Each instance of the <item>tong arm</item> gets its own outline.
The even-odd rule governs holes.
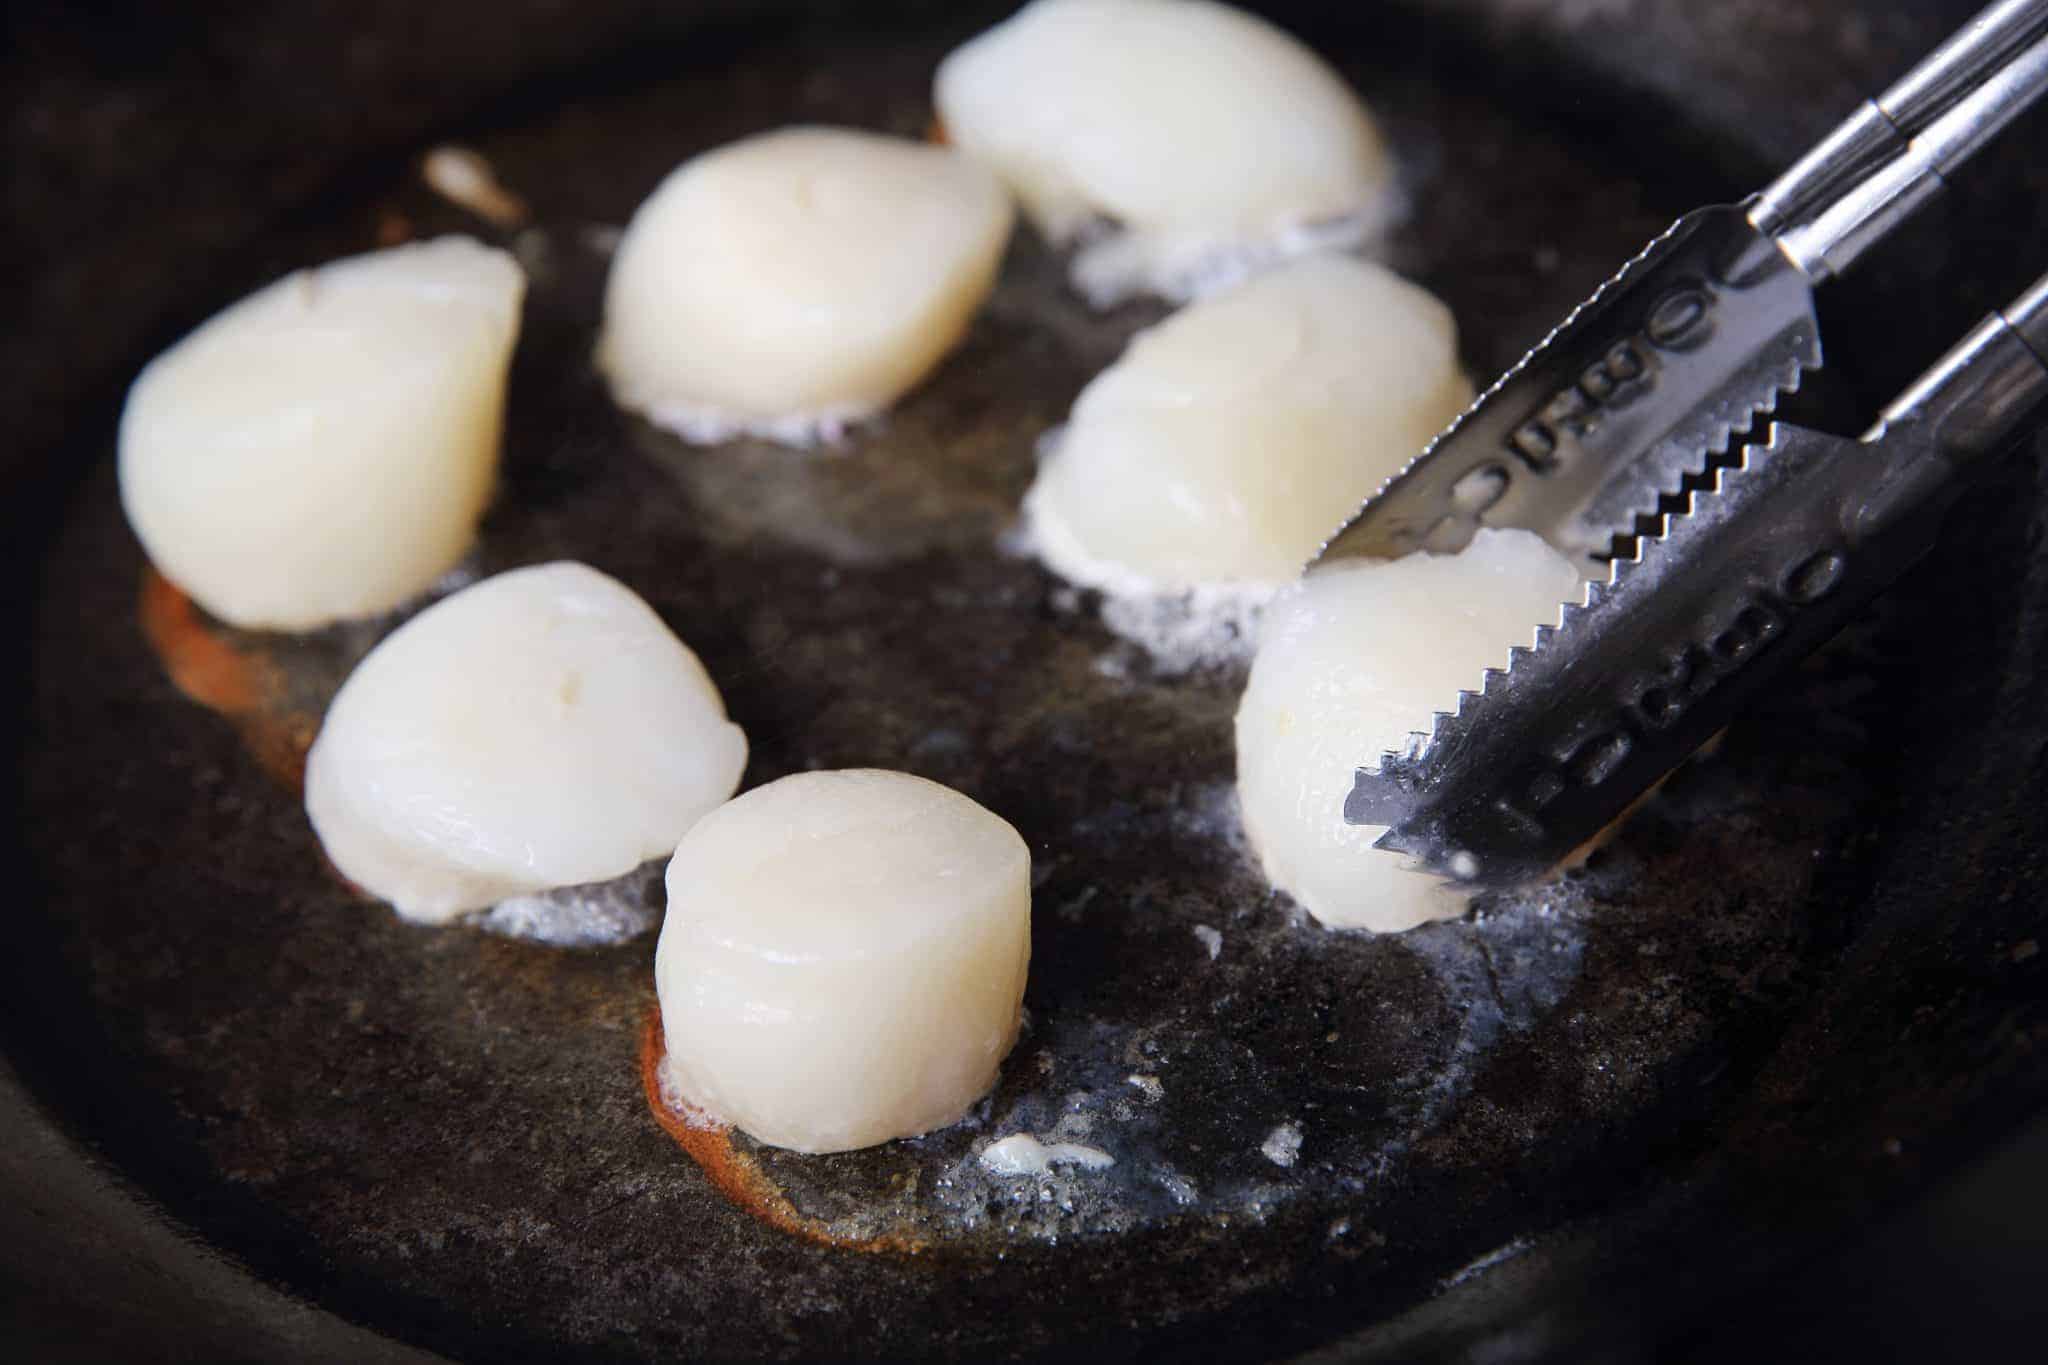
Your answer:
[[[1774,185],[1742,207],[1712,207],[1688,214],[1581,305],[1333,534],[1317,558],[1395,558],[1419,549],[1456,550],[1482,525],[1530,528],[1568,554],[1592,560],[1704,466],[1822,361],[1811,287],[1841,270],[1934,194],[1953,169],[2048,89],[2048,0],[2000,0]]]
[[[1861,442],[1782,424],[1660,537],[1649,539],[1549,627],[1439,721],[1427,743],[1359,771],[1343,813],[1350,823],[1391,826],[1378,844],[1413,855],[1432,869],[1479,889],[1508,886],[1546,874],[1833,634],[1925,552],[1968,472],[2010,441],[2048,392],[2048,276],[2010,307],[1989,317],[1897,399]]]

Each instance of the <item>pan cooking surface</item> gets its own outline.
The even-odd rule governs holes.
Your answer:
[[[1397,1313],[1461,1276],[1514,1260],[1553,1228],[1649,1189],[1655,1170],[1694,1151],[1850,941],[1867,887],[1867,827],[1895,775],[1863,733],[1884,704],[1881,624],[1841,645],[1577,873],[1454,922],[1387,939],[1324,933],[1263,884],[1236,822],[1230,728],[1243,662],[1170,670],[1100,624],[1095,602],[1000,547],[1031,474],[1034,441],[1157,308],[1093,315],[1061,286],[1063,263],[1021,230],[994,301],[934,380],[834,453],[686,446],[614,411],[588,364],[612,232],[669,168],[692,152],[778,122],[843,122],[920,135],[945,34],[878,42],[831,34],[727,36],[643,87],[597,90],[469,138],[536,210],[532,228],[506,237],[534,274],[513,382],[502,492],[464,574],[582,558],[639,590],[701,655],[753,745],[746,786],[810,767],[897,766],[958,787],[1015,823],[1035,850],[1030,1024],[991,1099],[965,1124],[915,1141],[823,1158],[736,1147],[804,1218],[847,1241],[900,1231],[927,1248],[915,1256],[820,1245],[771,1228],[724,1196],[648,1115],[638,1074],[654,938],[569,951],[463,928],[420,929],[354,897],[325,867],[294,792],[231,723],[179,695],[137,625],[141,558],[120,517],[106,445],[49,559],[35,632],[26,836],[45,895],[22,939],[45,965],[24,987],[51,1027],[34,1050],[52,1102],[176,1216],[265,1275],[391,1333],[457,1354],[1005,1356],[1092,1341],[1104,1352],[1178,1340],[1208,1353],[1267,1353]],[[1622,135],[1589,160],[1575,131],[1495,100],[1450,46],[1402,66],[1396,44],[1346,66],[1381,114],[1408,170],[1414,206],[1387,255],[1456,308],[1472,373],[1492,375],[1677,211],[1731,189]],[[483,231],[402,175],[262,244],[245,281],[376,244],[379,231]],[[273,662],[310,716],[391,622],[307,638],[230,637]],[[974,1160],[987,1140],[1012,1131],[1087,1143],[1116,1157],[1110,1170],[998,1179]]]

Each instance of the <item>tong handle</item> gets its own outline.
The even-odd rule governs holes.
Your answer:
[[[1920,109],[1934,108],[1937,95],[1946,97],[1966,69],[1981,79],[1919,127],[1902,130],[1874,102],[1837,132],[1851,141],[1905,137],[1904,148],[1862,178],[1852,181],[1827,203],[1805,202],[1809,217],[1763,229],[1815,285],[1838,275],[1943,188],[1946,177],[2048,91],[2048,36],[2037,31],[2048,26],[2048,0],[2007,1],[2015,14],[1999,34],[2006,39],[2023,30],[2036,32],[2023,46],[1965,46],[1962,55],[1931,58],[1932,74],[1912,73],[1904,84]],[[1778,214],[1781,200],[1763,198],[1750,208],[1751,223]],[[1860,156],[1866,150],[1859,145],[1843,152]],[[1969,29],[1953,43],[1972,36]]]
[[[2044,275],[2013,303],[1991,314],[1888,405],[1875,425],[1861,438],[1864,446],[1905,448],[1909,454],[1935,454],[1964,465],[2003,446],[2029,411],[2048,394],[2048,275]]]
[[[1868,100],[1749,203],[1751,221],[1763,232],[1776,236],[1850,183],[1904,152],[1918,131],[2010,61],[2012,53],[2048,28],[2048,4],[2041,0],[1996,0],[1874,100]]]

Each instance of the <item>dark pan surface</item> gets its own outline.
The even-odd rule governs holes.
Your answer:
[[[22,910],[13,1055],[56,1111],[200,1236],[284,1285],[388,1333],[460,1356],[1005,1356],[1075,1349],[1273,1355],[1393,1318],[1452,1285],[1626,1278],[1614,1253],[1688,1227],[1704,1245],[1760,1255],[1771,1209],[1801,1227],[1910,1185],[1920,1152],[1963,1141],[1968,1117],[2014,1112],[2043,1090],[2040,958],[2030,955],[2048,743],[2035,665],[2048,621],[2034,468],[2017,462],[1913,587],[1672,788],[1582,873],[1454,923],[1386,940],[1321,933],[1262,885],[1235,827],[1229,726],[1242,666],[1163,672],[1034,565],[996,550],[1030,475],[1033,440],[1156,309],[1093,316],[1059,287],[1060,263],[1021,233],[995,302],[936,380],[837,455],[690,449],[615,414],[588,368],[607,228],[689,152],[776,122],[823,120],[920,133],[930,69],[956,32],[720,31],[467,133],[537,211],[518,247],[536,272],[514,383],[504,489],[471,569],[581,557],[633,584],[699,650],[754,744],[749,786],[809,766],[902,766],[964,789],[1020,826],[1038,864],[1030,1029],[977,1122],[912,1143],[827,1159],[755,1154],[796,1210],[846,1238],[905,1229],[930,1247],[915,1258],[816,1245],[770,1228],[720,1195],[647,1115],[637,1067],[653,940],[580,951],[401,923],[330,878],[297,803],[230,725],[177,694],[136,624],[141,560],[114,503],[106,411],[76,446],[94,464],[45,561],[26,714],[24,840],[41,895]],[[1321,34],[1383,114],[1415,183],[1390,259],[1453,303],[1474,374],[1492,374],[1675,212],[1761,176],[1743,141],[1645,119],[1613,93],[1560,100],[1494,81],[1470,31],[1411,18]],[[1815,411],[1854,416],[2027,270],[2002,271],[2023,233],[1953,216],[1920,234],[1974,248],[1892,252],[1873,292],[1927,321],[1899,337],[1845,303],[1841,373]],[[292,265],[364,248],[400,219],[422,234],[478,227],[398,173],[352,185],[258,246],[208,309]],[[1109,1173],[998,1182],[972,1161],[983,1140],[1012,1130],[1075,1136],[1118,1156]],[[256,639],[314,713],[379,632],[359,627],[300,642]],[[1418,1351],[1452,1330],[1423,1311],[1380,1343]],[[1259,1150],[1283,1122],[1304,1138],[1291,1168]]]

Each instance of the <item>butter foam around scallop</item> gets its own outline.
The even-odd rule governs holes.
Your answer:
[[[1393,562],[1348,561],[1317,570],[1270,608],[1236,720],[1239,798],[1247,832],[1269,878],[1327,926],[1393,932],[1462,913],[1467,899],[1396,853],[1371,847],[1385,828],[1345,824],[1342,810],[1357,767],[1375,767],[1384,753],[1405,749],[1412,734],[1430,732],[1436,711],[1456,706],[1459,690],[1480,687],[1485,669],[1506,666],[1510,648],[1529,645],[1538,624],[1554,624],[1563,603],[1580,598],[1583,582],[1573,564],[1531,532],[1485,528],[1457,555],[1415,554]]]
[[[947,149],[866,132],[801,126],[753,136],[692,158],[669,177],[637,210],[617,250],[609,279],[598,362],[620,404],[693,441],[713,442],[746,432],[798,444],[878,412],[920,381],[960,339],[993,283],[1014,217],[1007,194],[987,169]]]
[[[1141,291],[1183,301],[1304,250],[1356,243],[1386,218],[1394,171],[1372,119],[1355,93],[1313,51],[1263,19],[1209,0],[1038,0],[947,56],[936,77],[935,102],[951,143],[994,166],[1013,188],[1041,233],[1057,245],[1088,238],[1101,219],[1110,220],[1110,234],[1085,240],[1072,266],[1073,283],[1099,307]]]
[[[511,897],[614,879],[669,851],[695,820],[731,796],[746,761],[747,743],[699,660],[646,603],[621,583],[580,563],[560,562],[497,574],[430,607],[387,637],[350,675],[330,707],[306,763],[306,808],[328,856],[343,874],[411,919],[438,923]]]
[[[511,256],[464,237],[446,237],[346,259],[292,274],[229,307],[151,362],[130,389],[119,431],[119,479],[126,516],[154,564],[217,618],[247,628],[307,629],[387,611],[426,589],[466,553],[495,481],[507,376],[526,280]]]
[[[848,1151],[957,1122],[989,1090],[1017,1034],[1030,945],[1030,856],[1010,824],[956,791],[907,774],[877,770],[803,772],[748,792],[703,818],[683,837],[667,870],[668,907],[655,961],[670,1085],[679,1098],[771,1145],[807,1152]]]
[[[1344,519],[1423,448],[1470,401],[1472,389],[1458,365],[1455,320],[1436,297],[1379,266],[1332,254],[1297,261],[1183,309],[1135,337],[1121,358],[1082,391],[1067,426],[1051,442],[1025,503],[1033,545],[1049,566],[1072,581],[1118,593],[1179,591],[1222,585],[1276,588],[1292,581]]]

